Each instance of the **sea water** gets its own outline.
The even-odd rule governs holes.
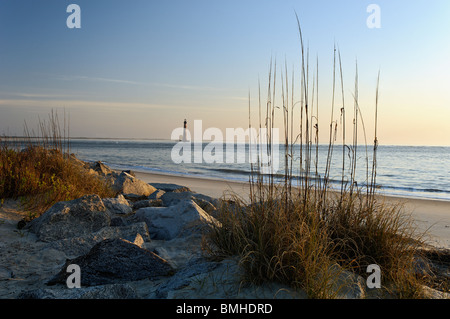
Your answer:
[[[235,161],[228,163],[224,158],[213,163],[188,161],[177,164],[172,160],[172,150],[177,141],[86,139],[73,139],[70,143],[70,151],[84,161],[101,161],[114,169],[131,170],[146,172],[161,173],[242,181],[248,181],[251,170],[248,153],[249,149],[248,145],[242,147],[235,146]],[[389,146],[379,145],[376,154],[376,184],[380,193],[390,195],[450,200],[450,147],[418,146]],[[356,152],[351,148],[335,145],[332,150],[331,166],[329,178],[331,187],[339,188],[343,180],[346,186],[351,179],[351,158],[356,155],[356,167],[355,180],[358,185],[362,187],[372,181],[373,155],[373,146],[358,145]],[[305,175],[305,165],[309,164],[310,179],[319,180],[324,177],[329,145],[311,146],[310,151],[306,152],[306,145],[301,146],[302,155],[300,159],[300,146],[296,144],[290,152],[293,156],[288,156],[288,163],[292,165],[293,184]],[[286,160],[284,145],[277,145],[279,160],[279,169],[275,173],[275,177],[282,179]],[[226,151],[225,145],[216,145],[215,152],[222,146],[224,155]],[[199,149],[205,150],[209,143],[203,143]],[[195,155],[193,151],[192,160]]]

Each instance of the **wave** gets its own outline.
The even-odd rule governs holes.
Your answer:
[[[127,164],[111,164],[105,163],[113,168],[116,167],[119,169],[127,169],[139,171],[161,173],[188,176],[218,177],[222,179],[237,180],[248,180],[248,177],[251,176],[251,171],[243,169],[227,168],[208,168],[204,167],[199,171],[185,171],[156,168],[152,168],[147,166]],[[424,193],[443,194],[450,195],[450,190],[435,188],[429,188],[411,187],[387,185],[377,184],[376,187],[382,190],[415,194],[416,193]],[[308,179],[312,182],[318,182],[323,183],[325,178],[318,176],[308,176]],[[335,186],[340,186],[343,180],[339,179],[328,179],[328,183]],[[280,182],[285,179],[285,175],[281,173],[273,174],[274,180]],[[291,177],[291,181],[299,181],[306,177],[295,175]],[[357,185],[364,189],[368,186],[366,183],[361,183]],[[207,171],[222,173],[213,176]],[[348,181],[344,181],[344,184],[348,185]],[[265,174],[266,177],[271,174]]]

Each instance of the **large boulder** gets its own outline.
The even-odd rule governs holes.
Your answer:
[[[167,192],[160,197],[164,206],[170,206],[175,205],[180,202],[187,200],[192,200],[206,212],[210,215],[215,216],[217,211],[216,206],[214,206],[218,204],[218,200],[206,195],[201,194],[190,191],[183,192]]]
[[[107,198],[103,199],[103,202],[105,206],[111,213],[116,214],[128,214],[132,212],[133,208],[130,204],[128,200],[121,194],[120,194],[115,198]]]
[[[186,236],[197,230],[200,230],[204,227],[213,224],[220,224],[217,220],[208,214],[192,200],[185,200],[177,203],[176,205],[168,207],[154,207],[142,208],[136,211],[133,219],[146,222],[148,226],[150,235],[153,239],[170,240],[175,238],[178,236]]]
[[[39,240],[47,242],[73,237],[83,236],[99,230],[104,227],[109,226],[111,222],[110,214],[104,205],[101,199],[98,195],[87,195],[77,199],[65,202],[59,202],[54,205],[39,217],[33,220],[29,225],[30,230],[36,234]]]
[[[142,240],[142,242],[150,242],[150,237],[147,225],[143,222],[135,223],[128,225],[112,227],[105,227],[96,232],[82,236],[63,239],[49,243],[50,247],[64,252],[66,256],[79,256],[88,253],[91,248],[96,244],[104,240],[109,239],[122,238],[138,244],[136,241],[137,238]],[[139,246],[143,246],[140,243]]]
[[[216,200],[211,197],[206,195],[200,194],[190,191],[186,191],[184,192],[167,192],[161,196],[161,200],[162,200],[164,206],[171,206],[176,204],[182,201],[189,200],[194,200],[195,202],[200,201],[206,201],[210,203],[215,203]]]
[[[92,286],[110,284],[127,281],[133,281],[150,278],[151,279],[172,274],[173,270],[167,261],[152,252],[142,248],[135,244],[123,239],[107,239],[97,244],[86,254],[76,258],[67,260],[60,272],[46,284],[53,285],[59,283],[65,284],[69,275],[66,268],[71,264],[75,264],[79,266],[81,271],[81,286]]]
[[[156,188],[135,177],[131,175],[126,172],[123,172],[119,175],[118,175],[113,184],[112,187],[116,192],[121,193],[126,197],[131,198],[136,198],[147,197],[156,191]]]

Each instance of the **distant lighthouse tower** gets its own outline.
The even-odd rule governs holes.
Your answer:
[[[187,142],[186,134],[187,126],[187,121],[185,118],[184,122],[183,131],[183,136],[182,140],[183,142]]]

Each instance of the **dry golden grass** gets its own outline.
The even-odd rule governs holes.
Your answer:
[[[375,103],[375,131],[371,169],[366,155],[366,188],[359,187],[355,177],[358,141],[358,128],[363,128],[365,139],[366,135],[358,101],[358,77],[356,73],[353,114],[353,136],[351,146],[345,143],[345,104],[341,57],[338,50],[334,50],[333,82],[330,130],[325,172],[322,176],[317,170],[319,138],[318,115],[318,74],[313,76],[313,84],[309,85],[309,68],[299,23],[299,29],[302,54],[300,101],[294,102],[294,84],[290,92],[287,76],[281,78],[281,96],[280,107],[276,106],[275,77],[270,69],[265,119],[261,115],[261,97],[259,104],[260,127],[264,127],[270,132],[278,111],[283,113],[284,125],[284,176],[278,184],[274,174],[261,175],[261,163],[252,166],[251,191],[248,199],[233,195],[224,199],[218,218],[222,225],[213,229],[206,239],[206,248],[212,256],[238,255],[249,282],[278,281],[306,291],[311,298],[333,298],[339,295],[333,284],[337,263],[343,271],[349,271],[367,278],[367,265],[377,264],[382,272],[382,291],[384,296],[403,298],[423,298],[421,278],[416,276],[415,261],[419,254],[424,234],[417,233],[411,218],[400,206],[382,202],[376,195],[376,173],[378,90],[377,83]],[[330,190],[329,182],[334,146],[337,137],[338,123],[342,133],[342,178],[340,189]],[[340,122],[333,118],[336,87],[336,78],[341,78],[342,105],[340,109]],[[274,141],[268,135],[265,149],[274,150]],[[294,177],[294,158],[299,158],[298,177]],[[293,128],[299,128],[300,132],[295,136]],[[295,107],[299,118],[294,119]],[[336,73],[337,68],[341,72],[338,77]],[[300,153],[293,153],[297,147]],[[350,178],[344,175],[349,171]],[[292,185],[294,179],[299,183]],[[349,163],[344,162],[349,157]]]
[[[94,174],[90,174],[76,158],[68,154],[68,141],[61,136],[56,116],[52,113],[50,124],[46,125],[42,123],[40,125],[42,136],[38,137],[29,135],[24,138],[6,138],[0,139],[0,198],[19,198],[24,208],[30,212],[30,219],[40,215],[57,202],[75,199],[87,194],[97,194],[102,197],[111,197],[115,195],[106,182]]]

